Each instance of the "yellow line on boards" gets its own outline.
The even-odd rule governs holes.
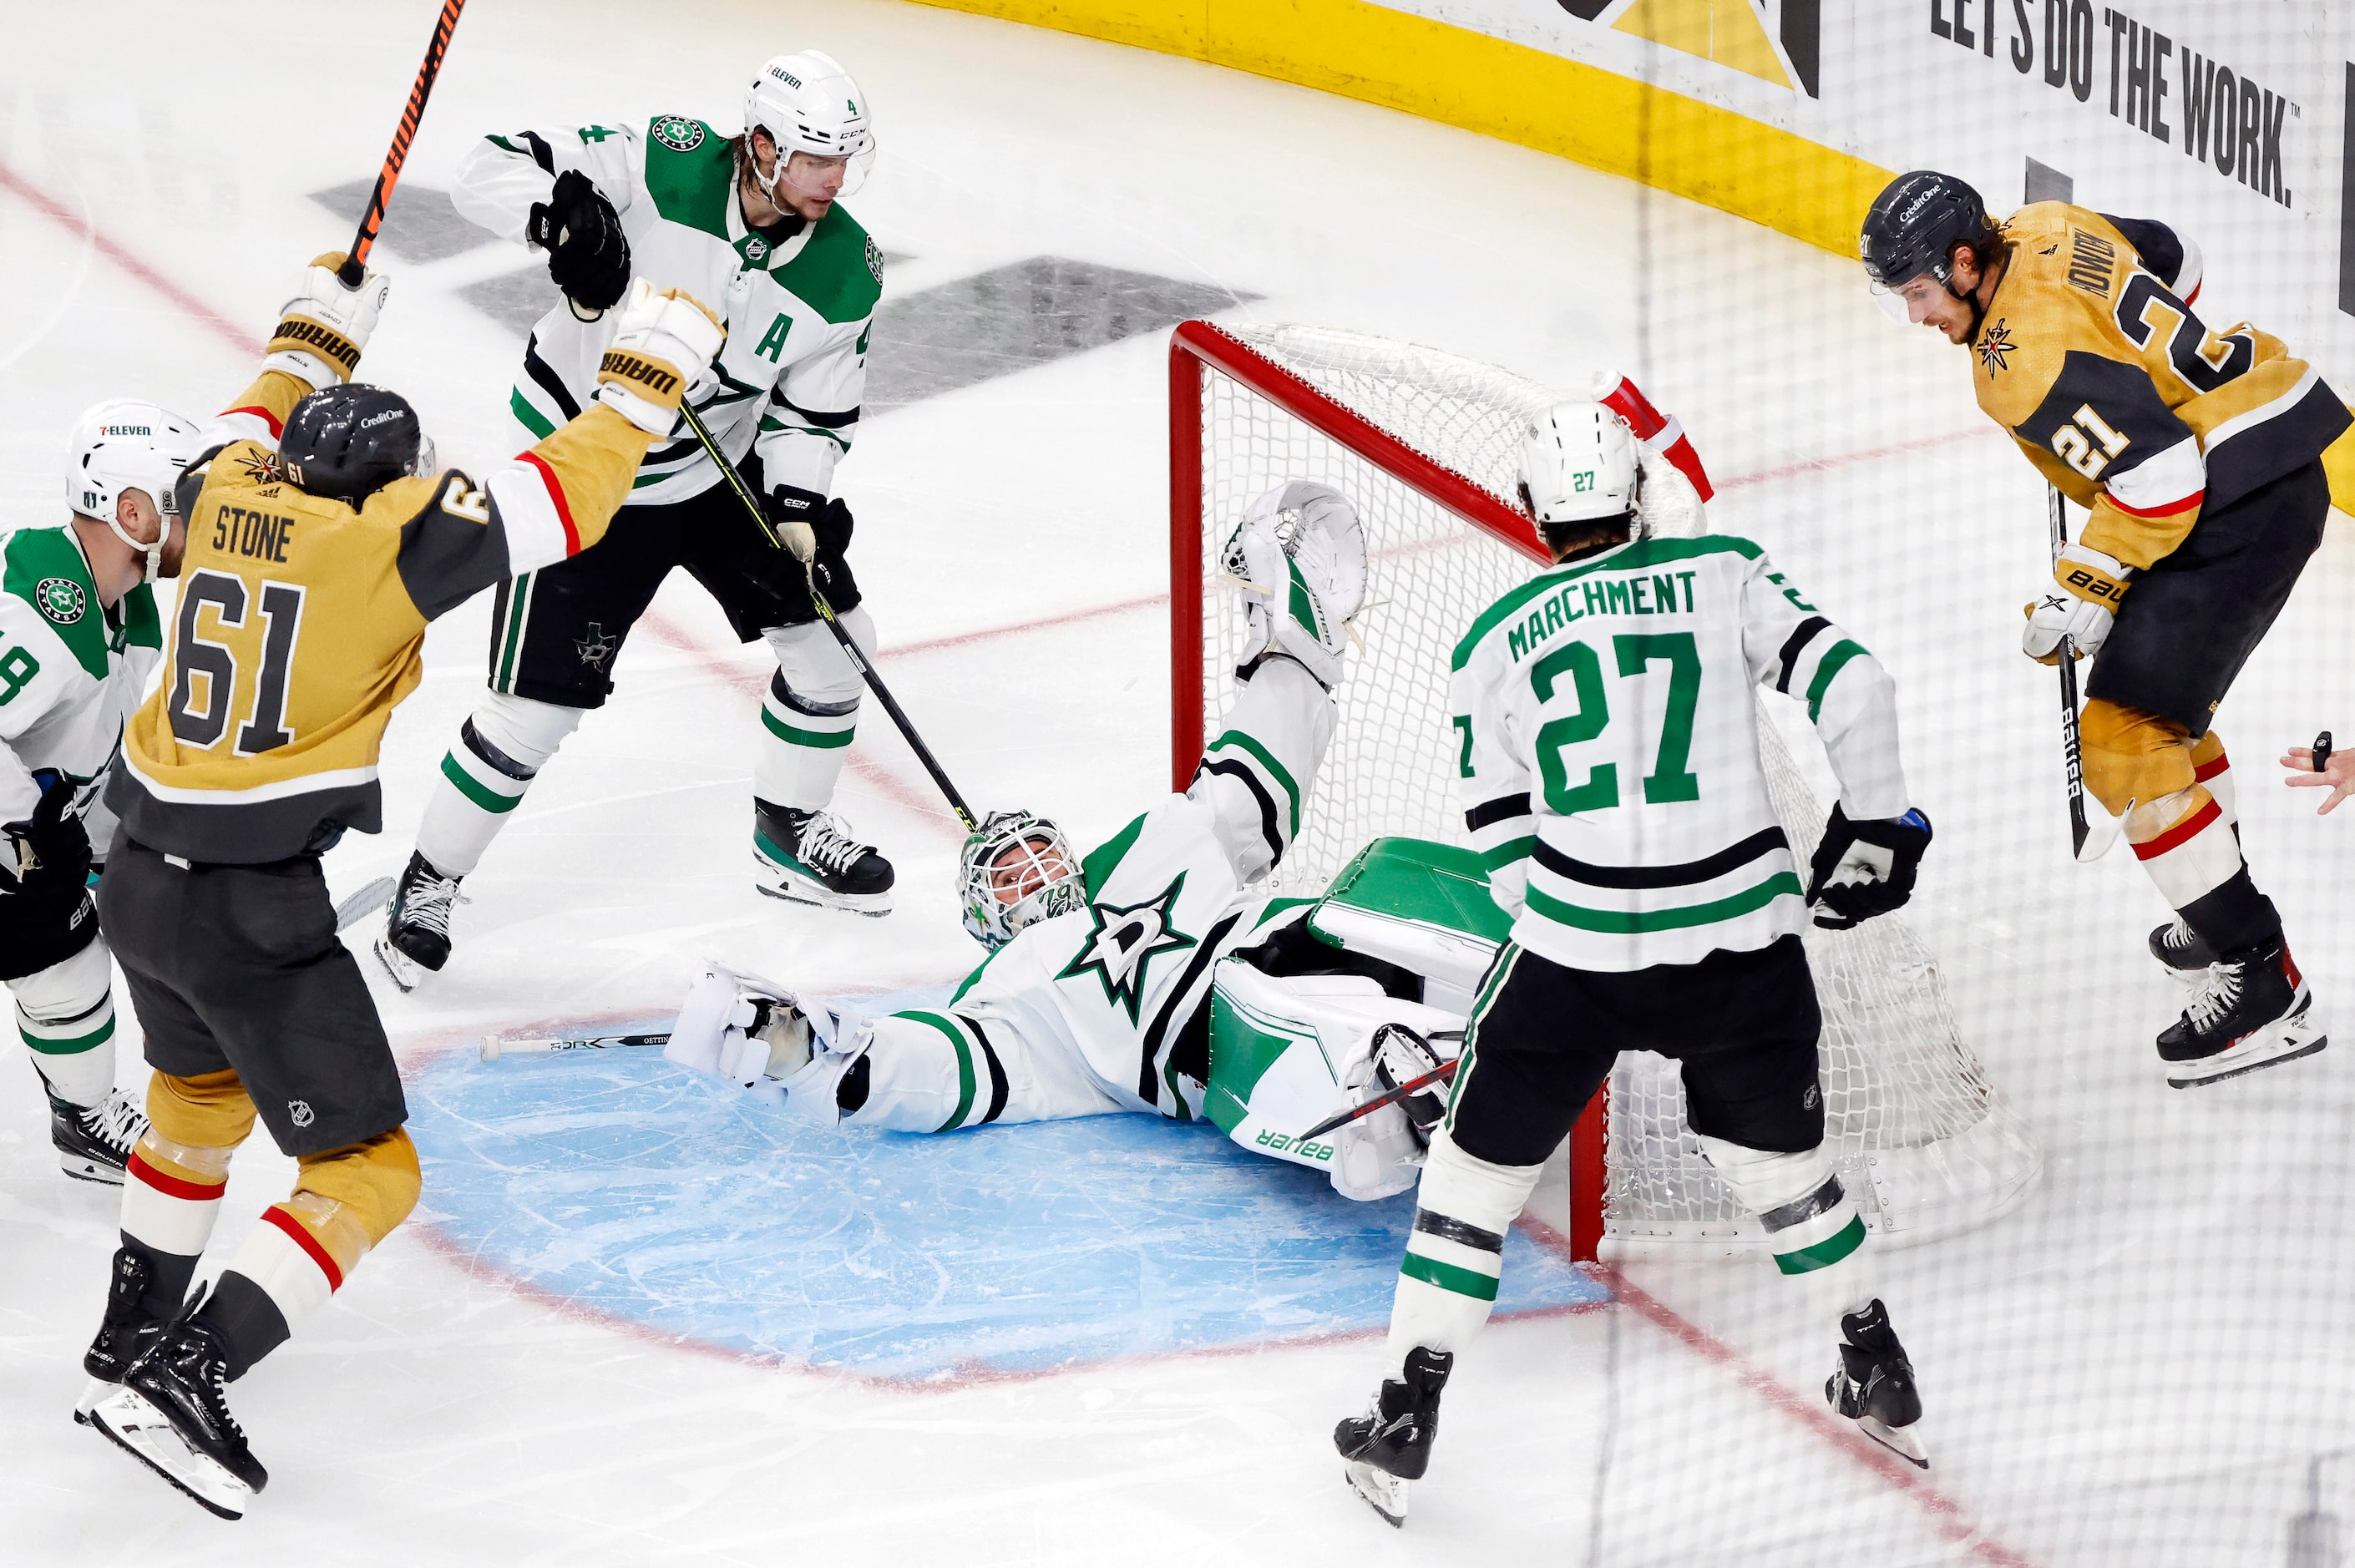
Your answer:
[[[913,0],[921,4],[1037,26],[1190,58],[1367,101],[1559,155],[1742,217],[1835,253],[1853,257],[1859,223],[1892,172],[1722,108],[1524,46],[1356,0]]]

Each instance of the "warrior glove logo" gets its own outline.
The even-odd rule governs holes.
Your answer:
[[[1060,980],[1092,971],[1103,986],[1107,1001],[1124,1010],[1132,1024],[1138,1021],[1150,960],[1156,956],[1197,947],[1197,939],[1175,928],[1173,911],[1186,879],[1181,872],[1159,896],[1130,906],[1091,905],[1088,909],[1095,925],[1079,953],[1056,977]]]
[[[86,610],[86,594],[80,584],[65,577],[52,577],[39,580],[35,591],[37,603],[44,616],[59,625],[71,625],[81,620]]]

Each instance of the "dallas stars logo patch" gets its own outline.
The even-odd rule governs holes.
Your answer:
[[[698,122],[680,116],[666,116],[654,122],[651,132],[655,139],[663,145],[676,152],[686,153],[693,151],[703,143],[706,128]]]
[[[575,641],[575,647],[581,660],[585,665],[602,670],[615,650],[618,640],[603,631],[601,622],[592,622],[588,625],[583,637]]]
[[[2008,369],[2008,356],[2019,346],[2011,340],[2007,321],[1999,320],[1997,323],[1985,329],[1975,347],[1981,361],[1986,366],[1991,378],[2000,370]]]
[[[42,613],[52,621],[61,625],[71,625],[83,618],[86,607],[86,596],[81,585],[61,576],[40,579],[36,588],[36,598]]]
[[[1103,986],[1109,1004],[1124,1009],[1133,1025],[1138,1021],[1149,963],[1156,956],[1197,947],[1197,939],[1177,929],[1171,918],[1185,879],[1181,872],[1158,897],[1128,906],[1091,905],[1088,909],[1095,925],[1080,952],[1056,979],[1071,979],[1092,970]]]

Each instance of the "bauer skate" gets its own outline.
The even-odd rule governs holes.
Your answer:
[[[2172,922],[2154,928],[2147,938],[2150,951],[2173,977],[2193,984],[2202,980],[2216,960],[2216,955],[2206,940],[2191,928],[2188,921],[2179,916]]]
[[[2285,944],[2278,939],[2264,947],[2222,957],[2215,963],[2182,1016],[2158,1037],[2157,1046],[2171,1086],[2183,1087],[2210,1084],[2321,1052],[2328,1042],[2310,991]]]
[[[52,1088],[48,1091],[52,1141],[65,1174],[78,1180],[119,1186],[124,1181],[130,1152],[147,1129],[147,1120],[135,1097],[117,1089],[112,1089],[97,1107],[80,1107],[60,1098]]]
[[[462,877],[442,875],[421,853],[413,853],[394,890],[385,928],[373,944],[375,955],[397,987],[404,992],[414,991],[427,971],[438,972],[446,962],[451,948],[450,926],[456,905],[465,901],[458,893]]]
[[[267,1470],[255,1459],[225,1399],[229,1359],[217,1329],[191,1313],[172,1323],[126,1372],[123,1385],[91,1409],[91,1423],[110,1439],[209,1511],[223,1519],[238,1519],[268,1481]]]
[[[1839,1366],[1826,1383],[1826,1398],[1838,1414],[1854,1421],[1866,1436],[1919,1467],[1929,1468],[1928,1457],[1913,1428],[1923,1413],[1913,1368],[1889,1323],[1885,1307],[1876,1298],[1863,1311],[1843,1315]]]
[[[143,1308],[152,1272],[148,1257],[134,1246],[119,1246],[114,1256],[108,1298],[100,1329],[84,1356],[83,1368],[90,1381],[76,1404],[72,1417],[78,1425],[88,1425],[93,1407],[118,1390],[129,1367],[154,1343],[164,1324]]]
[[[1452,1371],[1453,1354],[1417,1347],[1405,1357],[1403,1380],[1385,1380],[1367,1414],[1342,1420],[1334,1431],[1335,1445],[1347,1463],[1345,1477],[1354,1490],[1392,1528],[1402,1528],[1409,1510],[1409,1483],[1424,1476],[1434,1439],[1440,1394]]]
[[[889,914],[895,871],[875,848],[858,842],[841,821],[826,811],[805,811],[756,800],[753,844],[754,878],[757,890],[771,897],[874,916]]]

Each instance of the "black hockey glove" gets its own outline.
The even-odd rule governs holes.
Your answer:
[[[1836,802],[1813,857],[1806,903],[1817,908],[1814,924],[1825,929],[1842,930],[1901,907],[1910,899],[1920,862],[1934,834],[1927,817],[1916,808],[1899,819],[1851,821]]]
[[[526,232],[529,242],[548,252],[549,277],[570,300],[583,309],[599,312],[617,304],[626,291],[631,276],[631,249],[614,207],[586,176],[574,170],[558,175],[549,203],[532,205]]]
[[[79,889],[86,884],[92,863],[92,851],[85,825],[80,817],[68,813],[78,793],[76,786],[44,770],[36,779],[48,780],[30,819],[0,825],[0,836],[7,842],[0,853],[0,892],[58,895],[67,888]]]

